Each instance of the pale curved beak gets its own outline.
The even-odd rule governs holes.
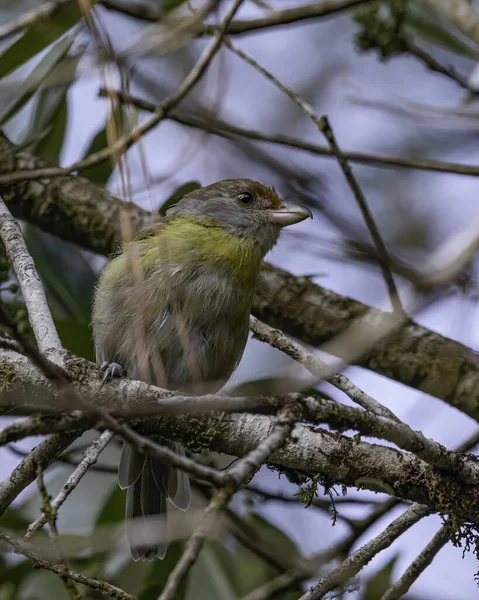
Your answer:
[[[298,223],[308,218],[313,218],[312,212],[307,208],[303,206],[294,204],[288,204],[284,203],[279,209],[269,210],[268,212],[269,220],[281,227],[284,227]]]

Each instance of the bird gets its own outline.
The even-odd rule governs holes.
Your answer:
[[[106,266],[95,289],[92,314],[92,326],[97,360],[106,380],[122,375],[164,388],[197,395],[216,392],[223,387],[237,367],[245,349],[249,331],[249,317],[263,259],[276,243],[282,228],[313,217],[311,211],[304,206],[286,203],[273,188],[249,179],[227,179],[191,191],[169,209],[157,224],[141,232],[131,241],[124,244],[121,250]],[[124,442],[118,470],[119,487],[127,490],[125,514],[126,533],[133,560],[151,560],[164,557],[167,549],[166,521],[167,499],[182,511],[190,507],[190,487],[188,475],[164,464],[157,458],[140,453],[129,444]],[[180,444],[154,436],[156,441],[184,456],[184,449]],[[149,524],[148,516],[163,516]]]

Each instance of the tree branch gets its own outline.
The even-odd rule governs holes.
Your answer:
[[[202,130],[214,135],[231,140],[232,136],[238,136],[257,141],[281,145],[304,151],[313,154],[329,158],[335,158],[334,154],[329,148],[308,142],[301,139],[280,134],[265,134],[259,131],[236,126],[230,123],[208,116],[199,117],[174,110],[166,118],[186,126]],[[343,156],[349,161],[373,166],[386,167],[400,167],[442,173],[451,173],[468,176],[479,176],[479,166],[423,159],[410,159],[399,157],[393,157],[342,150]],[[110,97],[119,98],[121,102],[132,105],[141,110],[151,112],[155,111],[155,104],[143,99],[127,95],[120,91],[107,88],[100,88],[99,93],[100,97]]]
[[[228,468],[225,474],[226,485],[214,494],[206,510],[201,524],[189,539],[182,555],[168,577],[165,587],[160,596],[159,600],[174,600],[182,581],[197,558],[206,538],[211,532],[212,527],[217,519],[221,510],[227,506],[235,493],[244,481],[253,475],[273,452],[282,447],[291,435],[294,425],[301,416],[301,411],[298,402],[291,402],[280,410],[269,435],[239,461]]]
[[[283,352],[302,365],[312,374],[320,380],[327,381],[344,393],[354,402],[375,414],[383,416],[399,423],[399,419],[391,411],[351,382],[346,376],[336,371],[318,357],[311,353],[303,346],[287,338],[280,330],[272,328],[252,316],[250,320],[250,326],[254,338],[267,343],[273,347]]]
[[[465,460],[452,454],[433,442],[423,447],[421,438],[406,426],[403,432],[394,421],[379,418],[361,410],[331,402],[314,400],[318,419],[323,419],[342,429],[356,426],[366,432],[378,427],[382,436],[388,428],[415,444],[413,450],[426,455],[432,447],[436,459],[456,461],[456,471],[450,474],[443,469],[438,469],[411,455],[392,448],[365,443],[317,428],[297,424],[292,436],[294,440],[272,454],[270,461],[280,470],[298,470],[313,476],[320,472],[325,479],[351,486],[382,491],[406,500],[422,502],[440,513],[453,513],[465,518],[473,518],[479,509],[479,486],[468,480],[468,468],[474,473],[478,470],[471,457]],[[132,422],[138,432],[148,435],[156,433],[170,439],[178,439],[195,452],[204,447],[240,457],[255,449],[258,439],[267,439],[274,419],[264,414],[213,414],[193,418],[188,414],[177,416],[163,415],[139,419]],[[119,415],[123,407],[142,405],[144,400],[161,398],[162,390],[132,380],[119,380],[102,387],[96,368],[86,361],[77,358],[66,363],[66,374],[73,381],[75,373],[79,378],[76,384],[87,399],[94,400],[100,408],[116,410]],[[5,383],[11,390],[4,393],[5,399],[39,394],[45,404],[52,392],[46,379],[21,355],[6,350],[1,353],[2,367],[11,369],[12,378]],[[50,430],[72,431],[73,438],[92,423],[80,414],[49,416],[44,422],[37,416],[37,424],[43,425],[32,429],[31,433],[45,433]],[[195,475],[210,481],[211,469],[197,465]],[[15,493],[6,496],[1,492],[5,482],[0,487],[0,509],[15,497]],[[191,471],[190,466],[176,457],[174,465]],[[216,484],[221,487],[226,481],[219,476]],[[144,450],[158,452],[156,446]],[[109,423],[103,423],[104,428],[112,429]],[[150,391],[142,398],[142,390]],[[140,444],[147,444],[141,437]],[[61,446],[57,454],[65,447]]]
[[[40,352],[46,355],[57,365],[61,365],[63,361],[64,350],[59,338],[51,315],[41,281],[36,270],[33,260],[26,246],[20,228],[13,218],[1,197],[0,198],[0,236],[5,246],[8,257],[12,264],[20,286],[27,310],[30,323]]]

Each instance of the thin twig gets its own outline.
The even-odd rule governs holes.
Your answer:
[[[28,313],[29,320],[40,352],[46,355],[56,364],[61,365],[63,360],[64,351],[56,330],[47,302],[42,284],[35,267],[34,262],[25,244],[20,228],[3,201],[0,196],[0,234],[20,285]]]
[[[373,413],[399,422],[394,413],[370,396],[349,380],[345,375],[336,372],[326,363],[299,344],[290,339],[282,332],[262,322],[252,315],[250,321],[250,327],[254,338],[266,343],[283,352],[302,365],[317,378],[325,380],[347,395],[354,402]]]
[[[280,134],[274,134],[268,135],[256,130],[239,127],[225,121],[210,117],[200,117],[183,113],[176,110],[168,114],[166,118],[186,126],[202,130],[214,135],[228,139],[235,135],[256,141],[281,145],[328,158],[335,158],[333,152],[328,148],[293,137]],[[464,176],[479,177],[479,166],[423,159],[408,159],[400,157],[393,157],[342,150],[344,157],[351,162],[382,167],[399,167],[424,171],[442,173],[451,173]],[[100,88],[99,93],[100,97],[118,97],[122,103],[134,105],[137,109],[154,112],[156,105],[148,101],[137,97],[124,95],[121,91],[117,91],[112,89]]]
[[[447,77],[452,80],[460,86],[472,93],[476,94],[476,92],[471,89],[466,79],[462,77],[451,67],[446,67],[439,63],[435,58],[415,44],[412,39],[402,35],[402,43],[406,51],[420,60],[431,70]]]
[[[4,531],[0,529],[0,539],[12,547],[14,552],[24,556],[33,562],[35,567],[45,569],[59,575],[63,567],[60,565],[44,559],[35,552],[30,545],[25,544],[14,538]],[[68,574],[71,579],[78,583],[88,587],[93,590],[103,593],[116,600],[137,600],[136,598],[113,585],[104,581],[92,579],[74,571],[69,570]]]
[[[243,489],[243,491],[253,495],[259,495],[264,502],[273,501],[288,503],[299,504],[300,501],[297,495],[289,495],[279,492],[275,492],[269,491],[252,484],[248,484],[248,486]],[[351,498],[348,496],[344,497],[339,497],[334,499],[334,504],[373,505],[381,503],[380,501],[371,500],[362,498]],[[318,498],[313,498],[309,506],[317,508],[324,511],[329,511],[333,502],[330,500],[322,500]]]
[[[404,596],[409,590],[412,585],[432,562],[438,553],[450,539],[450,531],[446,525],[443,525],[436,534],[420,553],[397,581],[382,595],[381,600],[398,600]]]
[[[271,14],[262,18],[247,20],[235,20],[228,26],[227,33],[233,35],[252,33],[266,29],[298,23],[310,19],[327,17],[369,2],[370,0],[325,0],[313,4],[280,10],[276,10]],[[155,22],[160,21],[164,14],[143,4],[132,4],[117,0],[99,0],[98,3],[111,10],[146,21]],[[216,26],[205,25],[199,35],[214,35]]]
[[[340,586],[344,585],[353,577],[375,556],[380,552],[389,546],[406,531],[416,523],[431,512],[429,508],[418,504],[412,504],[401,516],[396,519],[377,536],[353,553],[347,558],[336,568],[331,571],[327,576],[311,587],[311,589],[302,596],[299,600],[318,600],[322,598],[329,592]]]
[[[106,447],[114,436],[111,431],[106,431],[101,434],[100,438],[91,444],[85,451],[82,459],[75,470],[70,476],[60,492],[57,496],[51,503],[52,508],[56,513],[61,506],[76,487],[87,472],[91,466],[95,464],[100,454]],[[25,535],[25,539],[30,539],[36,531],[42,527],[48,521],[48,515],[44,512],[38,519],[30,524]]]
[[[369,2],[371,0],[325,0],[320,2],[308,5],[289,8],[282,10],[277,10],[265,17],[252,20],[238,20],[231,23],[227,30],[228,35],[237,35],[247,33],[251,33],[274,27],[298,23],[309,19],[326,17]],[[215,30],[215,26],[205,26],[204,31],[205,34],[213,34]]]
[[[60,567],[59,575],[65,585],[68,594],[71,600],[81,600],[82,596],[78,590],[72,578],[70,577],[68,564],[61,549],[56,521],[57,514],[56,510],[51,504],[51,500],[46,488],[43,477],[43,470],[40,464],[37,469],[37,483],[42,499],[42,505],[43,513],[49,525],[49,534],[53,550],[56,557],[56,561]]]
[[[213,39],[202,52],[197,62],[174,93],[169,96],[158,105],[153,115],[125,136],[121,137],[104,149],[94,153],[83,159],[64,168],[56,167],[49,167],[37,169],[30,171],[18,171],[0,176],[0,185],[8,184],[20,181],[63,176],[75,171],[79,172],[94,165],[98,165],[113,156],[117,159],[129,148],[167,116],[170,111],[186,96],[201,78],[221,45],[224,32],[243,0],[235,0]]]
[[[234,53],[258,71],[291,99],[316,125],[320,131],[325,137],[354,195],[374,243],[382,271],[390,296],[393,309],[399,314],[404,313],[390,267],[390,262],[387,250],[361,188],[352,171],[347,160],[339,148],[328,120],[326,116],[318,117],[311,105],[279,80],[270,72],[249,55],[240,49],[227,38],[225,38],[224,44]]]

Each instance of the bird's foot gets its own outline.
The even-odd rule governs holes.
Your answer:
[[[100,367],[100,371],[103,375],[102,380],[102,386],[106,382],[111,380],[115,378],[119,378],[124,377],[125,373],[123,368],[120,364],[115,362],[109,363],[108,361],[104,361]]]

